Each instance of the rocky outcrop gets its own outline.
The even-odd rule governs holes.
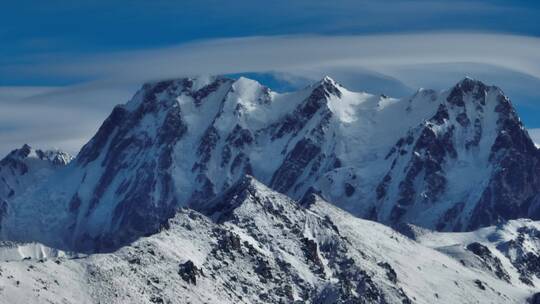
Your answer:
[[[186,262],[179,265],[179,268],[178,273],[183,280],[191,284],[196,285],[197,281],[197,276],[199,276],[200,272],[200,270],[196,267],[192,261],[186,261]]]
[[[466,248],[478,257],[482,261],[482,265],[491,271],[500,279],[505,281],[510,282],[510,276],[507,272],[502,265],[501,260],[497,257],[493,255],[489,249],[485,246],[477,242],[472,242],[474,243],[468,244]]]

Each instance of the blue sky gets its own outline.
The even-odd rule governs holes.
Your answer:
[[[289,1],[278,0],[269,2],[255,1],[139,1],[34,1],[22,0],[3,3],[0,13],[0,36],[4,42],[1,52],[4,62],[17,58],[49,52],[93,52],[139,48],[151,48],[202,39],[262,35],[276,35],[313,33],[330,35],[343,34],[366,34],[410,31],[473,30],[513,33],[540,36],[539,15],[540,1],[441,1],[315,1],[311,0]]]
[[[329,74],[352,89],[403,97],[418,87],[447,88],[466,75],[501,86],[514,102],[527,127],[531,129],[540,128],[540,78],[538,58],[534,55],[540,35],[540,1],[372,1],[280,1],[30,1],[22,0],[3,3],[0,12],[0,111],[8,114],[0,115],[0,153],[26,142],[42,145],[52,144],[74,152],[90,137],[114,104],[125,102],[142,82],[162,77],[174,77],[197,73],[249,74],[279,89],[292,89]],[[293,67],[279,57],[287,57],[291,45],[296,46],[294,52],[308,54],[311,59]],[[75,128],[71,119],[48,121],[44,112],[54,116],[55,111],[66,111],[67,116],[84,116]],[[409,36],[424,45],[412,49],[407,42]],[[369,58],[374,62],[385,59],[394,63],[374,65],[362,58]],[[219,61],[221,52],[225,53],[231,65],[224,65]],[[411,56],[416,50],[424,51],[421,59]],[[307,47],[301,48],[305,37],[311,37]],[[382,47],[386,57],[376,58]],[[445,45],[449,52],[441,51],[437,45]],[[347,37],[342,40],[328,40],[329,37]],[[422,60],[433,54],[438,56],[432,60]],[[239,43],[229,38],[244,37]],[[359,58],[352,58],[357,47]],[[343,48],[351,48],[351,53],[344,53]],[[345,56],[349,61],[336,63]],[[19,111],[36,111],[35,115]],[[41,130],[50,125],[49,133]],[[267,46],[271,51],[266,52],[261,46]],[[147,73],[149,65],[156,68]],[[246,55],[234,57],[234,52]],[[404,57],[403,48],[409,51]]]

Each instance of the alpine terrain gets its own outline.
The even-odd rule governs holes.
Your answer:
[[[0,162],[0,225],[2,217],[6,216],[8,205],[8,201],[15,197],[19,194],[39,184],[49,176],[60,168],[65,166],[71,161],[73,157],[67,153],[57,150],[51,150],[45,151],[32,149],[29,145],[24,146],[11,152],[4,158]]]
[[[524,128],[508,97],[498,88],[467,77],[446,91],[420,89],[412,96],[400,99],[348,90],[329,77],[296,92],[278,93],[248,78],[200,77],[146,83],[127,104],[116,106],[94,136],[73,159],[64,152],[32,150],[28,145],[13,151],[0,164],[0,261],[0,302],[13,303],[452,303],[540,303],[540,228],[540,184],[540,153]]]
[[[329,204],[316,195],[310,195],[300,203],[272,190],[247,176],[222,194],[202,206],[200,210],[180,209],[157,234],[141,239],[112,253],[84,256],[58,251],[36,244],[6,244],[1,250],[1,281],[0,299],[7,303],[343,303],[524,303],[537,289],[539,282],[538,264],[540,245],[540,224],[524,220],[513,221],[503,226],[486,228],[476,232],[438,234],[412,227],[417,242],[379,223],[359,219]]]

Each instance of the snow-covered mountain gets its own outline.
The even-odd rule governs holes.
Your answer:
[[[500,227],[492,227],[469,233],[434,233],[426,231],[415,235],[421,244],[381,224],[357,218],[311,194],[300,204],[247,176],[214,199],[200,205],[199,211],[182,209],[164,225],[159,233],[139,240],[114,252],[70,259],[64,255],[43,257],[27,251],[22,261],[14,258],[7,262],[0,262],[0,302],[15,303],[437,303],[523,303],[538,290],[539,276],[525,263],[516,264],[523,249],[538,256],[540,225],[529,221],[515,221]],[[526,269],[530,282],[522,279],[521,269]],[[6,257],[5,250],[0,247],[0,257]]]
[[[377,199],[381,205],[377,210],[376,219],[392,223],[401,221],[414,223],[439,230],[463,231],[490,225],[506,220],[524,217],[538,219],[540,215],[540,154],[521,123],[508,98],[497,87],[489,87],[478,81],[466,78],[449,91],[439,95],[436,113],[398,140],[386,158],[392,160],[392,165],[377,188]]]
[[[66,165],[72,160],[72,156],[65,152],[57,150],[45,150],[45,151],[33,149],[29,145],[24,145],[20,148],[12,151],[0,161],[0,200],[5,200],[12,199],[23,190],[24,192],[28,186],[39,183],[40,180],[57,169]]]
[[[34,149],[27,145],[23,145],[21,148],[11,151],[7,156],[0,160],[0,224],[2,223],[2,219],[8,211],[8,202],[14,199],[20,194],[39,184],[49,176],[69,163],[73,157],[65,152],[57,150],[44,150]]]
[[[198,208],[222,193],[248,173],[267,186],[296,200],[300,200],[309,193],[317,193],[326,200],[358,216],[393,225],[405,222],[443,231],[465,231],[520,217],[539,218],[540,156],[509,101],[500,89],[466,77],[450,90],[439,92],[422,89],[409,98],[398,99],[349,91],[328,77],[298,92],[279,94],[252,80],[242,79],[210,78],[190,78],[145,84],[127,105],[117,106],[95,135],[82,149],[76,159],[61,172],[50,177],[36,189],[16,198],[9,208],[2,225],[2,232],[9,240],[38,241],[51,245],[82,250],[108,250],[159,230],[180,206]]]

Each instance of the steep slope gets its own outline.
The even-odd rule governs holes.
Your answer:
[[[36,150],[27,145],[24,145],[20,148],[12,151],[0,161],[0,200],[5,200],[12,199],[23,191],[32,184],[37,184],[41,178],[49,174],[56,169],[65,166],[74,158],[65,152],[57,150]]]
[[[498,87],[489,87],[478,81],[466,78],[449,91],[441,94],[437,112],[430,118],[411,130],[396,143],[386,158],[392,161],[390,168],[377,188],[377,199],[380,203],[375,218],[386,223],[409,222],[440,230],[469,230],[511,219],[526,217],[539,219],[538,198],[540,186],[540,154],[523,127],[509,100]]]
[[[483,228],[472,232],[458,233],[423,232],[413,237],[420,243],[444,253],[454,258],[470,268],[475,268],[481,271],[486,270],[491,271],[494,277],[510,282],[515,285],[524,284],[537,287],[540,283],[540,224],[526,219],[513,220],[501,225]]]
[[[147,84],[125,105],[117,106],[93,138],[83,148],[75,161],[62,174],[20,199],[2,226],[3,233],[13,240],[59,242],[48,235],[63,235],[62,244],[49,244],[82,250],[109,250],[158,230],[180,206],[197,207],[220,194],[247,173],[274,189],[299,201],[307,193],[315,192],[334,204],[357,215],[391,225],[406,222],[440,230],[468,230],[519,217],[538,218],[539,153],[522,126],[508,99],[501,90],[467,78],[448,91],[420,90],[410,98],[396,99],[349,91],[328,77],[298,92],[279,94],[245,77],[237,80],[211,77],[165,81]]]
[[[201,206],[200,212],[187,209],[180,210],[158,234],[140,239],[133,244],[112,253],[92,255],[78,259],[54,258],[47,259],[0,262],[0,298],[10,303],[156,303],[398,303],[523,303],[533,292],[533,287],[519,282],[509,283],[493,276],[486,270],[471,270],[452,257],[421,245],[380,224],[356,218],[312,195],[306,198],[302,205],[250,178],[244,178],[215,199]]]

